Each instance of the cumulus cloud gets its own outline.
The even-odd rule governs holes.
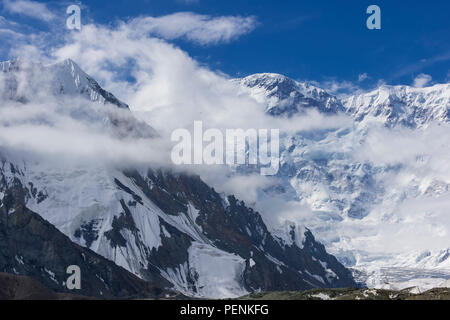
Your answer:
[[[432,77],[429,75],[425,74],[421,73],[423,74],[420,74],[414,79],[413,86],[417,88],[422,88],[429,84],[432,80]]]
[[[274,118],[264,114],[265,106],[246,94],[240,93],[236,84],[230,81],[228,77],[202,66],[185,52],[163,40],[152,37],[134,27],[135,21],[124,23],[115,28],[93,25],[86,25],[81,32],[72,35],[67,44],[51,52],[59,60],[69,58],[79,61],[82,67],[123,100],[128,103],[136,114],[143,118],[162,133],[171,133],[174,129],[192,126],[195,120],[202,120],[205,126],[221,129],[230,128],[248,128],[263,129],[278,128],[287,131],[326,127],[336,127],[349,120],[342,117],[326,117],[313,111],[308,115],[287,120]],[[123,78],[119,76],[124,68],[134,81],[130,83],[128,78]]]
[[[338,228],[340,232],[347,235],[349,248],[365,251],[391,253],[430,249],[440,249],[448,246],[448,240],[450,222],[447,209],[450,205],[450,193],[446,191],[450,182],[450,151],[448,147],[448,135],[450,128],[448,124],[438,124],[415,130],[403,127],[389,128],[376,125],[368,128],[364,140],[354,147],[352,156],[356,162],[369,163],[383,173],[377,175],[377,185],[383,186],[382,195],[384,201],[378,201],[373,204],[370,215],[360,221],[344,221]]]
[[[381,166],[394,166],[401,165],[405,168],[408,168],[419,173],[419,167],[428,175],[428,179],[442,179],[450,183],[450,151],[446,146],[448,143],[448,134],[450,127],[447,123],[438,125],[431,125],[421,129],[412,129],[401,127],[389,129],[375,125],[371,128],[362,145],[355,151],[354,156],[357,161],[363,161],[372,163]]]
[[[6,11],[13,14],[17,14],[29,17],[47,22],[54,20],[57,16],[49,10],[45,4],[36,1],[24,0],[3,0],[3,6]]]
[[[79,127],[84,129],[81,135],[75,135],[77,126],[55,125],[50,128],[20,125],[2,129],[3,144],[12,147],[16,146],[55,155],[57,153],[74,157],[79,152],[80,157],[103,159],[116,162],[141,163],[148,157],[148,164],[156,163],[170,165],[170,152],[173,144],[170,140],[170,135],[174,129],[183,128],[191,129],[195,120],[202,120],[205,128],[216,128],[224,130],[231,128],[278,129],[282,132],[335,128],[350,124],[349,118],[341,115],[328,117],[312,110],[307,114],[289,119],[278,119],[265,114],[266,106],[239,90],[236,83],[230,81],[229,77],[221,73],[213,71],[195,61],[185,52],[165,40],[153,36],[148,30],[135,28],[136,19],[113,26],[87,25],[79,32],[68,34],[64,44],[54,47],[46,47],[29,45],[17,47],[15,51],[30,57],[39,57],[47,63],[69,58],[78,62],[83,69],[97,80],[108,90],[130,105],[134,114],[139,118],[144,120],[158,131],[160,138],[156,141],[124,141],[110,138],[96,130],[85,128],[85,122]],[[234,194],[250,203],[254,203],[259,193],[277,182],[269,178],[257,176],[230,179],[230,169],[222,166],[188,166],[175,168],[199,174],[219,191]],[[65,129],[70,131],[58,134]],[[24,135],[24,131],[28,133],[31,137]],[[41,143],[45,140],[45,148]]]
[[[41,102],[20,103],[8,101],[3,101],[0,110],[0,147],[4,150],[14,150],[30,154],[34,154],[49,159],[70,159],[74,161],[109,164],[127,167],[131,165],[162,166],[169,162],[169,146],[157,137],[151,138],[124,137],[114,134],[114,129],[106,120],[111,116],[111,112],[121,112],[110,106],[103,106],[80,99],[71,97],[57,100],[49,98]],[[125,118],[127,115],[119,115]]]
[[[18,61],[19,68],[9,72],[0,72],[0,146],[2,150],[11,149],[35,154],[52,158],[68,158],[84,161],[111,163],[118,165],[144,164],[161,166],[169,161],[169,146],[154,134],[153,130],[136,120],[128,109],[120,109],[113,105],[104,105],[97,102],[93,102],[79,95],[68,93],[64,95],[59,94],[61,89],[56,82],[58,68],[48,68],[40,64],[30,63],[26,61]],[[122,128],[115,124],[120,123]],[[121,129],[126,126],[126,130]]]

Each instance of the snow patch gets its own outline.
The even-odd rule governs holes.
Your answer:
[[[195,241],[189,249],[189,264],[191,271],[195,273],[197,280],[196,284],[198,291],[198,295],[205,297],[218,298],[240,297],[249,293],[243,288],[242,277],[246,264],[244,259],[234,254],[227,253],[209,245],[196,242]]]

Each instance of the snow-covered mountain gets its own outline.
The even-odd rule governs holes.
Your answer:
[[[315,86],[275,74],[259,74],[232,81],[240,86],[240,95],[249,95],[264,107],[266,112],[275,117],[308,116],[306,111],[315,110],[326,116],[348,115],[351,124],[337,128],[306,130],[281,135],[281,164],[278,176],[279,185],[264,190],[253,209],[232,196],[221,195],[197,177],[167,169],[137,165],[97,162],[60,161],[14,150],[11,146],[0,147],[0,201],[11,199],[38,214],[54,225],[75,243],[90,249],[143,279],[160,286],[162,282],[185,294],[210,297],[232,297],[255,291],[348,286],[354,285],[348,271],[314,239],[313,233],[341,263],[353,269],[357,280],[371,286],[401,289],[406,286],[419,285],[429,288],[450,279],[448,247],[450,194],[449,157],[446,146],[449,129],[449,85],[445,84],[424,88],[382,86],[376,90],[340,99]],[[135,119],[128,106],[104,90],[72,61],[68,60],[55,65],[45,66],[19,61],[0,63],[0,95],[3,100],[0,108],[21,107],[38,102],[45,105],[51,100],[55,114],[73,119],[80,125],[125,141],[157,137],[157,133],[146,124]],[[36,112],[22,119],[16,116],[0,120],[4,128],[31,123],[53,127],[57,121]]]
[[[267,113],[276,116],[283,115],[283,109],[289,115],[302,114],[302,108],[312,107],[326,115],[332,110],[345,114],[353,120],[351,125],[335,129],[305,130],[299,127],[296,134],[283,134],[281,144],[281,166],[278,176],[280,184],[267,190],[260,197],[259,202],[265,205],[277,198],[290,205],[285,209],[287,218],[294,223],[308,226],[325,245],[342,263],[357,270],[358,280],[373,286],[384,284],[385,277],[395,282],[397,287],[414,284],[423,284],[423,278],[431,279],[427,286],[437,285],[439,281],[450,278],[450,258],[448,254],[450,223],[448,212],[450,205],[450,180],[448,164],[450,160],[450,153],[448,147],[450,95],[450,84],[440,84],[425,88],[415,88],[404,86],[383,86],[373,91],[339,99],[317,89],[320,94],[312,95],[299,88],[313,88],[307,84],[294,81],[280,75],[268,74],[257,74],[243,79],[233,80],[242,86],[242,90],[266,106]],[[266,220],[274,231],[283,227],[273,223],[269,213]],[[300,104],[294,98],[302,95],[310,99],[308,103]],[[395,270],[390,276],[386,276],[386,270]],[[323,106],[333,105],[337,107],[329,108]]]
[[[88,249],[77,245],[53,226],[38,215],[17,202],[16,196],[20,195],[19,184],[16,184],[14,192],[6,194],[0,207],[0,269],[10,274],[26,275],[45,284],[49,288],[58,292],[70,293],[65,284],[68,276],[66,270],[68,266],[77,265],[82,270],[81,279],[81,290],[73,293],[80,294],[91,297],[112,298],[136,298],[140,297],[161,298],[175,295],[177,293],[164,289],[169,284],[163,277],[156,277],[150,281],[145,281],[130,273],[110,261]],[[26,288],[17,288],[27,295]],[[2,290],[9,291],[8,286]]]
[[[291,116],[305,111],[313,107],[323,113],[334,114],[344,109],[340,101],[335,97],[331,95],[324,90],[305,82],[297,82],[282,75],[269,73],[262,73],[253,75],[240,79],[231,80],[240,85],[242,89],[258,101],[266,104],[266,112],[275,116]]]
[[[101,160],[93,161],[68,160],[53,153],[35,156],[33,152],[16,151],[15,146],[6,144],[0,151],[1,158],[0,175],[0,207],[7,208],[7,214],[13,214],[18,206],[36,213],[55,226],[75,243],[90,249],[150,283],[161,286],[166,280],[167,286],[185,294],[206,297],[233,297],[256,291],[281,290],[297,290],[315,287],[346,287],[355,285],[349,270],[344,267],[315,240],[311,231],[303,227],[289,227],[289,242],[269,231],[258,213],[231,195],[219,194],[198,177],[162,168],[112,164]],[[1,108],[20,108],[34,103],[51,101],[52,113],[65,116],[63,124],[70,123],[70,128],[94,128],[96,132],[105,132],[120,140],[150,138],[156,136],[154,130],[135,119],[126,105],[104,90],[72,61],[68,60],[52,66],[37,65],[21,61],[5,62],[0,65]],[[7,128],[14,126],[26,129],[29,124],[38,125],[38,129],[60,127],[61,118],[43,117],[37,112],[21,118],[16,115],[2,124]],[[15,270],[19,273],[24,269],[6,267],[12,260],[0,261],[0,272]],[[17,255],[27,262],[30,253],[24,249]],[[52,263],[46,261],[47,276],[57,272],[51,268]]]
[[[359,94],[342,99],[347,112],[358,122],[379,121],[390,127],[401,125],[416,128],[424,126],[434,121],[443,122],[450,122],[450,84],[438,84],[424,88],[417,88],[406,86],[391,86],[383,85],[377,89],[367,93]]]
[[[61,94],[75,96],[82,96],[92,101],[104,104],[108,103],[118,107],[128,109],[128,105],[120,101],[113,95],[105,90],[91,77],[86,74],[75,62],[70,59],[65,60],[59,63],[48,66],[28,61],[17,60],[0,62],[0,70],[3,74],[3,80],[5,84],[1,89],[2,97],[26,102],[32,92],[35,96],[39,96],[42,92],[46,92],[50,91],[56,95]],[[26,77],[28,81],[23,81],[22,77]]]

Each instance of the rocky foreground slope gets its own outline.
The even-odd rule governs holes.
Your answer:
[[[25,275],[45,285],[49,290],[43,290],[32,281],[24,281],[25,287],[19,283],[15,294],[24,297],[47,297],[50,289],[56,292],[106,298],[116,298],[127,299],[139,297],[163,297],[170,294],[168,290],[164,290],[169,284],[164,278],[155,276],[151,281],[145,281],[132,274],[90,250],[77,245],[59,231],[52,225],[30,210],[14,201],[11,193],[3,200],[0,209],[0,271],[12,274]],[[82,270],[81,277],[81,289],[73,291],[67,289],[65,283],[69,276],[66,272],[70,265],[77,265]],[[28,283],[33,288],[32,292],[27,292]],[[6,284],[2,283],[1,287],[4,292]]]
[[[66,293],[56,293],[38,281],[31,277],[25,276],[21,276],[5,273],[0,273],[0,300],[81,300],[90,299],[89,297],[73,295]]]
[[[244,300],[450,300],[450,288],[436,288],[420,293],[414,293],[414,288],[409,288],[399,291],[379,289],[315,289],[302,292],[275,292],[253,294],[240,298]]]
[[[376,289],[359,289],[349,288],[347,289],[315,289],[304,291],[289,291],[279,292],[257,293],[249,295],[239,298],[239,300],[263,300],[267,301],[274,300],[375,300],[450,300],[450,288],[437,288],[420,293],[414,288],[405,289],[400,291]],[[78,300],[95,299],[95,298],[86,296],[55,292],[36,280],[30,277],[20,276],[4,273],[0,273],[0,300]],[[170,296],[165,296],[164,299],[190,299],[180,295],[172,295]]]

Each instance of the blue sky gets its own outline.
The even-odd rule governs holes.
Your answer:
[[[438,0],[419,1],[353,0],[338,1],[334,0],[295,0],[291,1],[259,0],[233,0],[223,1],[201,0],[100,0],[78,2],[82,7],[82,23],[113,24],[120,20],[127,20],[139,16],[164,16],[179,12],[190,12],[214,17],[229,16],[251,17],[255,20],[252,30],[231,40],[217,43],[200,43],[181,37],[170,40],[202,64],[235,77],[261,72],[276,72],[301,80],[312,80],[323,83],[328,82],[353,83],[364,88],[372,87],[381,80],[389,84],[412,84],[417,75],[424,74],[431,76],[431,83],[450,81],[450,1]],[[58,32],[64,33],[65,8],[73,2],[37,1],[46,6],[52,14],[63,17],[50,25],[47,21],[8,10],[6,6],[14,0],[1,0],[0,15],[10,23],[18,23],[25,32],[51,31],[57,39]],[[366,26],[366,9],[371,3],[381,7],[382,30],[368,30]],[[8,53],[8,42],[0,42],[0,59],[12,58]]]

